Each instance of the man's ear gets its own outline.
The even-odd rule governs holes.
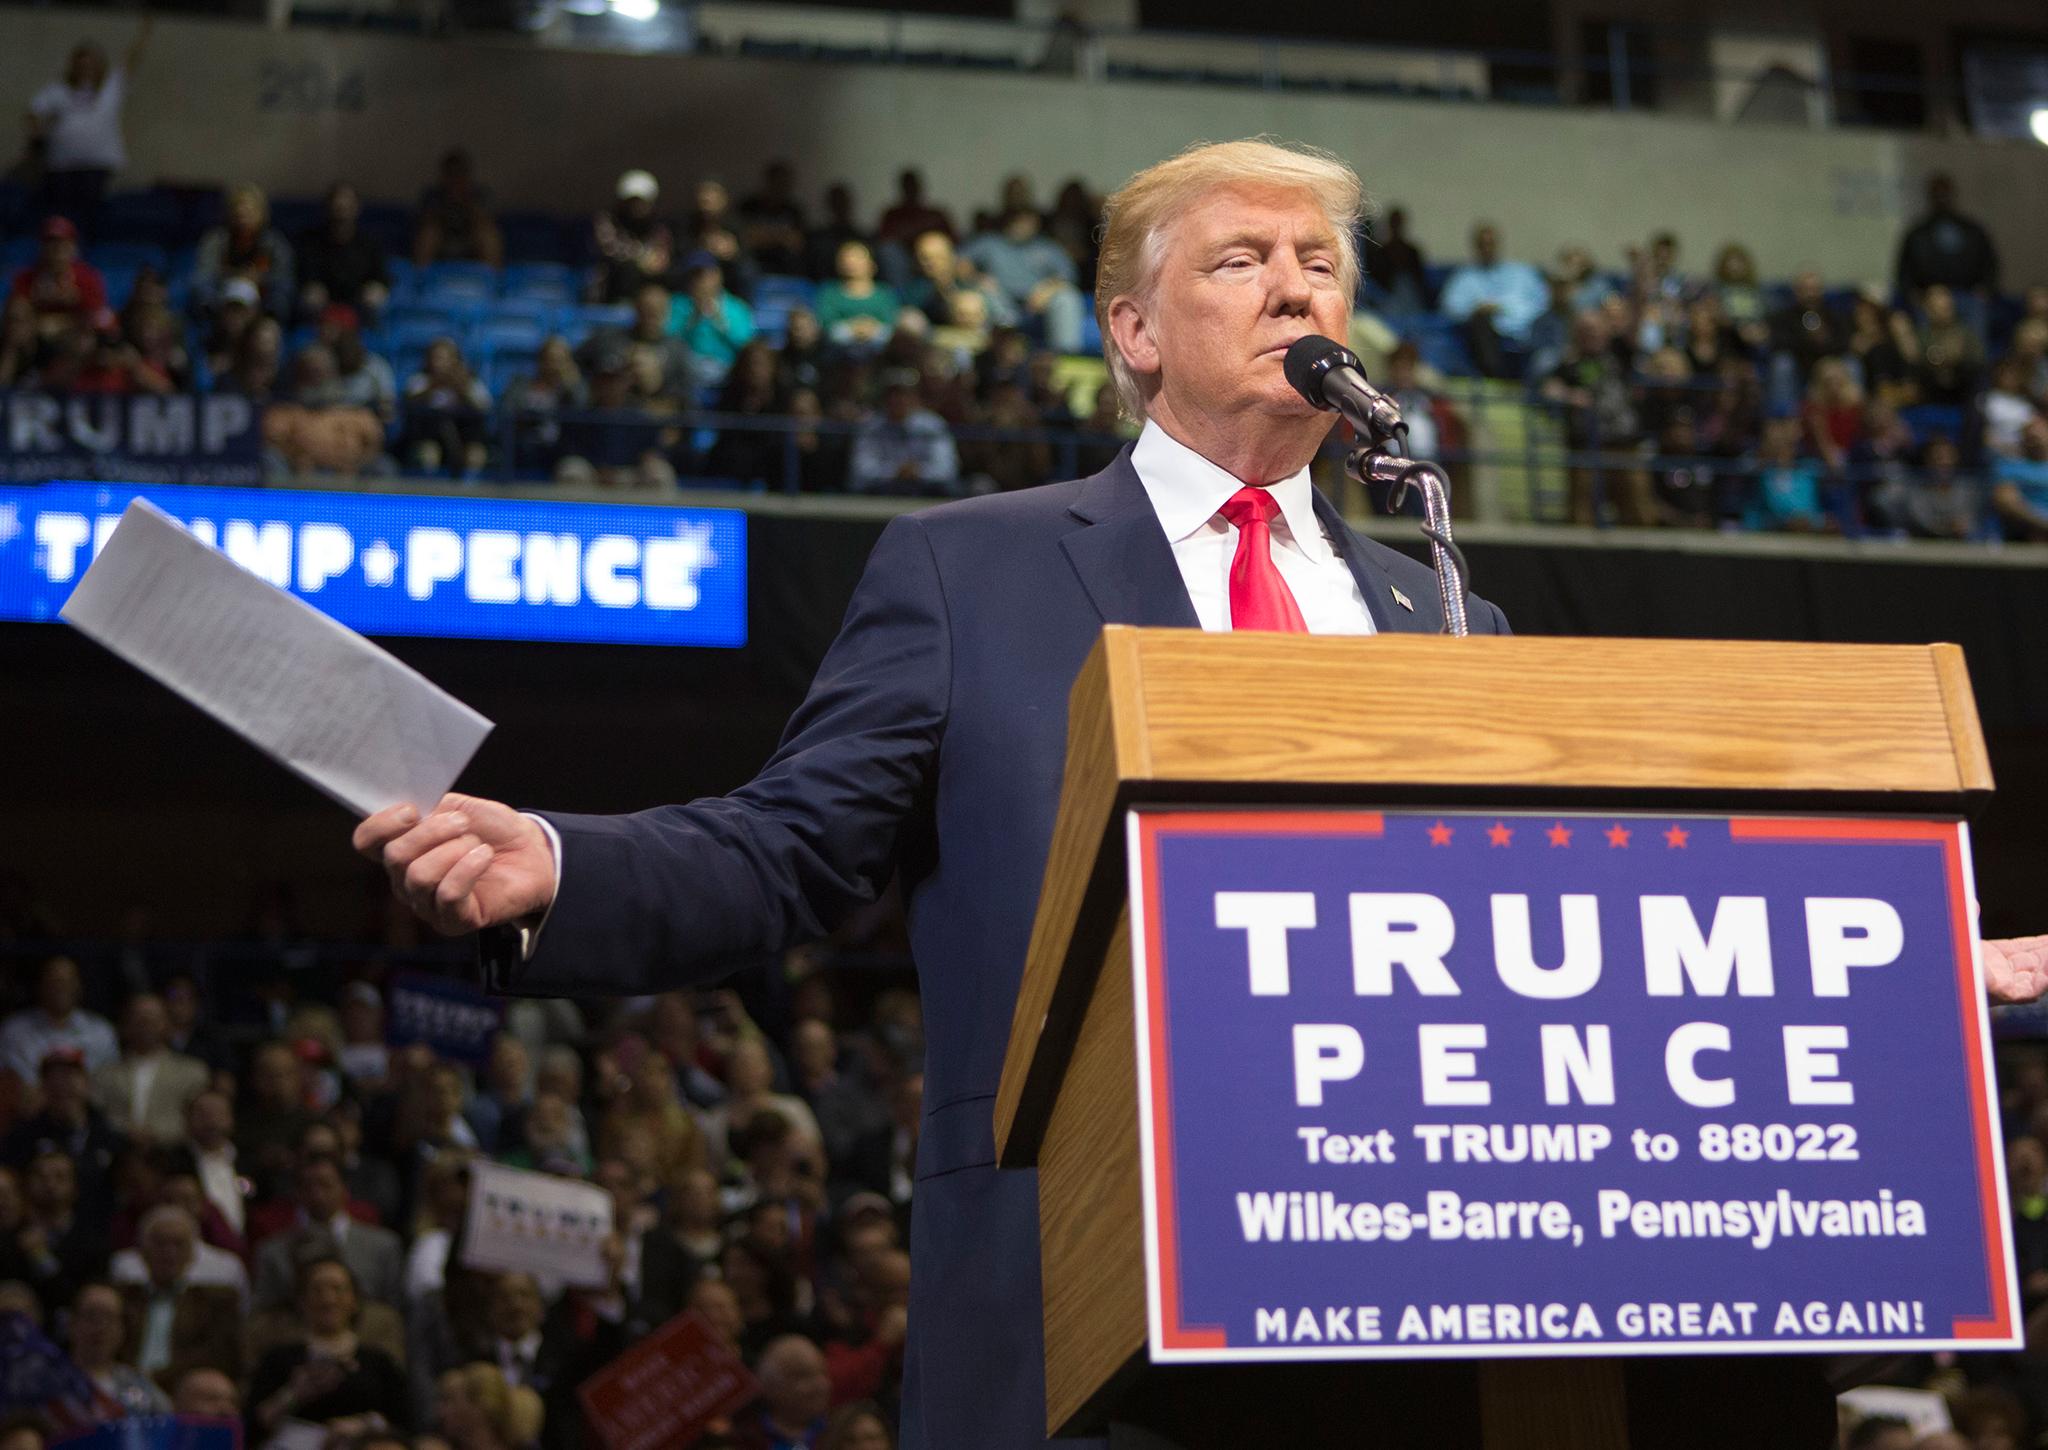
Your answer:
[[[1160,351],[1152,320],[1136,299],[1128,295],[1120,295],[1113,300],[1107,313],[1111,338],[1130,370],[1142,378],[1153,375],[1160,370]]]

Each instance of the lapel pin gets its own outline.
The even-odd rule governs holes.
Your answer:
[[[1411,600],[1396,586],[1390,586],[1392,596],[1399,605],[1406,610],[1413,612],[1414,607]]]

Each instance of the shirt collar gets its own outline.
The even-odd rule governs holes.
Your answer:
[[[1206,527],[1230,497],[1245,484],[1168,433],[1155,422],[1147,421],[1134,448],[1131,460],[1170,543],[1179,543]],[[1292,476],[1266,486],[1279,507],[1286,533],[1305,556],[1318,564],[1327,561],[1333,553],[1316,516],[1308,468],[1304,467]]]

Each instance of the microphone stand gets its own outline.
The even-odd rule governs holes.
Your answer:
[[[1406,458],[1399,452],[1406,431],[1404,427],[1384,435],[1375,430],[1373,443],[1353,449],[1344,461],[1347,474],[1362,484],[1381,483],[1390,484],[1389,510],[1398,511],[1410,486],[1420,489],[1425,513],[1422,532],[1430,542],[1432,560],[1437,577],[1444,619],[1443,634],[1464,638],[1470,633],[1465,602],[1469,587],[1469,574],[1462,552],[1452,538],[1447,478],[1436,464]]]

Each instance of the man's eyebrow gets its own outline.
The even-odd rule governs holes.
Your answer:
[[[1244,230],[1213,241],[1207,249],[1211,254],[1220,253],[1242,247],[1246,247],[1262,251],[1271,244],[1270,235],[1250,230]]]
[[[1244,230],[1216,240],[1205,249],[1211,255],[1217,255],[1242,247],[1247,247],[1262,252],[1272,245],[1271,234],[1248,230]],[[1338,250],[1338,239],[1333,232],[1323,231],[1301,239],[1297,250],[1304,252],[1334,252]]]

